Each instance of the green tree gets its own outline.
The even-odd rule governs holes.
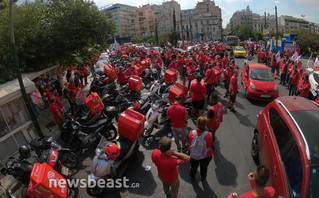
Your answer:
[[[94,3],[80,0],[49,0],[45,1],[41,0],[36,0],[32,2],[28,1],[20,5],[13,5],[14,16],[15,36],[18,57],[21,71],[26,72],[39,70],[55,64],[72,64],[76,56],[86,60],[88,54],[88,49],[96,44],[105,47],[109,38],[115,31],[115,25],[110,14],[104,14],[100,12]],[[9,9],[7,5],[4,10],[0,10],[0,79],[0,83],[15,78],[15,74],[10,48],[9,21]]]
[[[136,35],[135,34],[131,40],[132,43],[142,43],[143,41],[143,40],[140,36]]]
[[[254,36],[253,30],[251,26],[248,24],[246,23],[240,26],[236,26],[232,32],[232,34],[237,36],[242,40],[248,40],[249,38],[253,38]]]
[[[176,22],[175,9],[173,9],[173,29],[170,34],[169,39],[170,37],[170,41],[173,46],[176,46],[177,44],[179,34],[176,32]]]

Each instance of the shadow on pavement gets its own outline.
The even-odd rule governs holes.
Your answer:
[[[131,187],[127,188],[116,189],[112,189],[106,190],[108,191],[102,194],[104,195],[98,196],[101,198],[110,197],[114,198],[121,197],[120,192],[123,192],[128,191],[132,194],[142,195],[145,196],[149,196],[151,197],[154,193],[157,186],[156,181],[155,183],[154,177],[151,171],[145,171],[145,167],[141,167],[145,157],[143,153],[141,151],[137,154],[136,158],[131,161],[125,172],[123,177],[128,177],[126,178],[130,180],[126,183]]]
[[[236,180],[238,176],[238,173],[236,168],[234,164],[229,161],[221,154],[220,149],[220,144],[218,140],[218,138],[215,142],[215,149],[214,154],[213,156],[216,168],[215,169],[215,173],[218,181],[220,185],[228,186],[237,187],[237,183]]]
[[[249,127],[253,127],[254,129],[255,125],[253,125],[248,117],[251,115],[243,115],[239,112],[237,110],[234,114],[240,122],[242,124],[245,126]]]
[[[173,133],[172,132],[170,125],[167,125],[158,130],[159,131],[154,132],[155,130],[154,128],[152,135],[154,138],[154,140],[149,143],[151,144],[147,145],[146,142],[147,140],[144,138],[140,138],[140,142],[141,146],[142,146],[147,150],[153,150],[158,148],[158,142],[160,138],[160,137],[164,136],[168,136],[169,133]]]
[[[252,105],[261,107],[265,107],[272,101],[264,101],[252,100],[250,99],[248,100]]]

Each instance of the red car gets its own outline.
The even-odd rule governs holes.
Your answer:
[[[281,196],[289,198],[319,198],[319,105],[314,102],[302,97],[284,96],[276,99],[269,104],[258,114],[258,118],[251,146],[251,153],[254,160],[258,164],[263,164],[269,167],[271,172],[269,181],[269,185],[274,187],[276,191],[276,196]]]
[[[270,70],[266,65],[257,63],[247,63],[244,67],[241,74],[242,78],[242,83],[244,87],[245,95],[248,98],[260,100],[272,100],[278,97],[279,93],[275,78],[274,77]]]

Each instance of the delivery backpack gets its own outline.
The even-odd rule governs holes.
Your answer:
[[[190,156],[191,158],[196,160],[200,160],[205,158],[208,151],[206,144],[206,141],[204,139],[208,133],[207,131],[204,131],[202,135],[200,136],[198,136],[196,130],[192,130],[193,134],[194,137],[191,144],[190,148]]]

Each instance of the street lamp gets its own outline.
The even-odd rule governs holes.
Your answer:
[[[10,27],[10,31],[11,47],[13,59],[14,62],[17,75],[17,76],[22,94],[24,100],[30,116],[33,124],[38,134],[42,139],[43,135],[43,134],[40,127],[38,123],[34,112],[29,98],[28,98],[23,82],[19,66],[17,54],[16,49],[14,33],[13,20],[13,4],[18,1],[16,0],[10,0],[9,9]]]

